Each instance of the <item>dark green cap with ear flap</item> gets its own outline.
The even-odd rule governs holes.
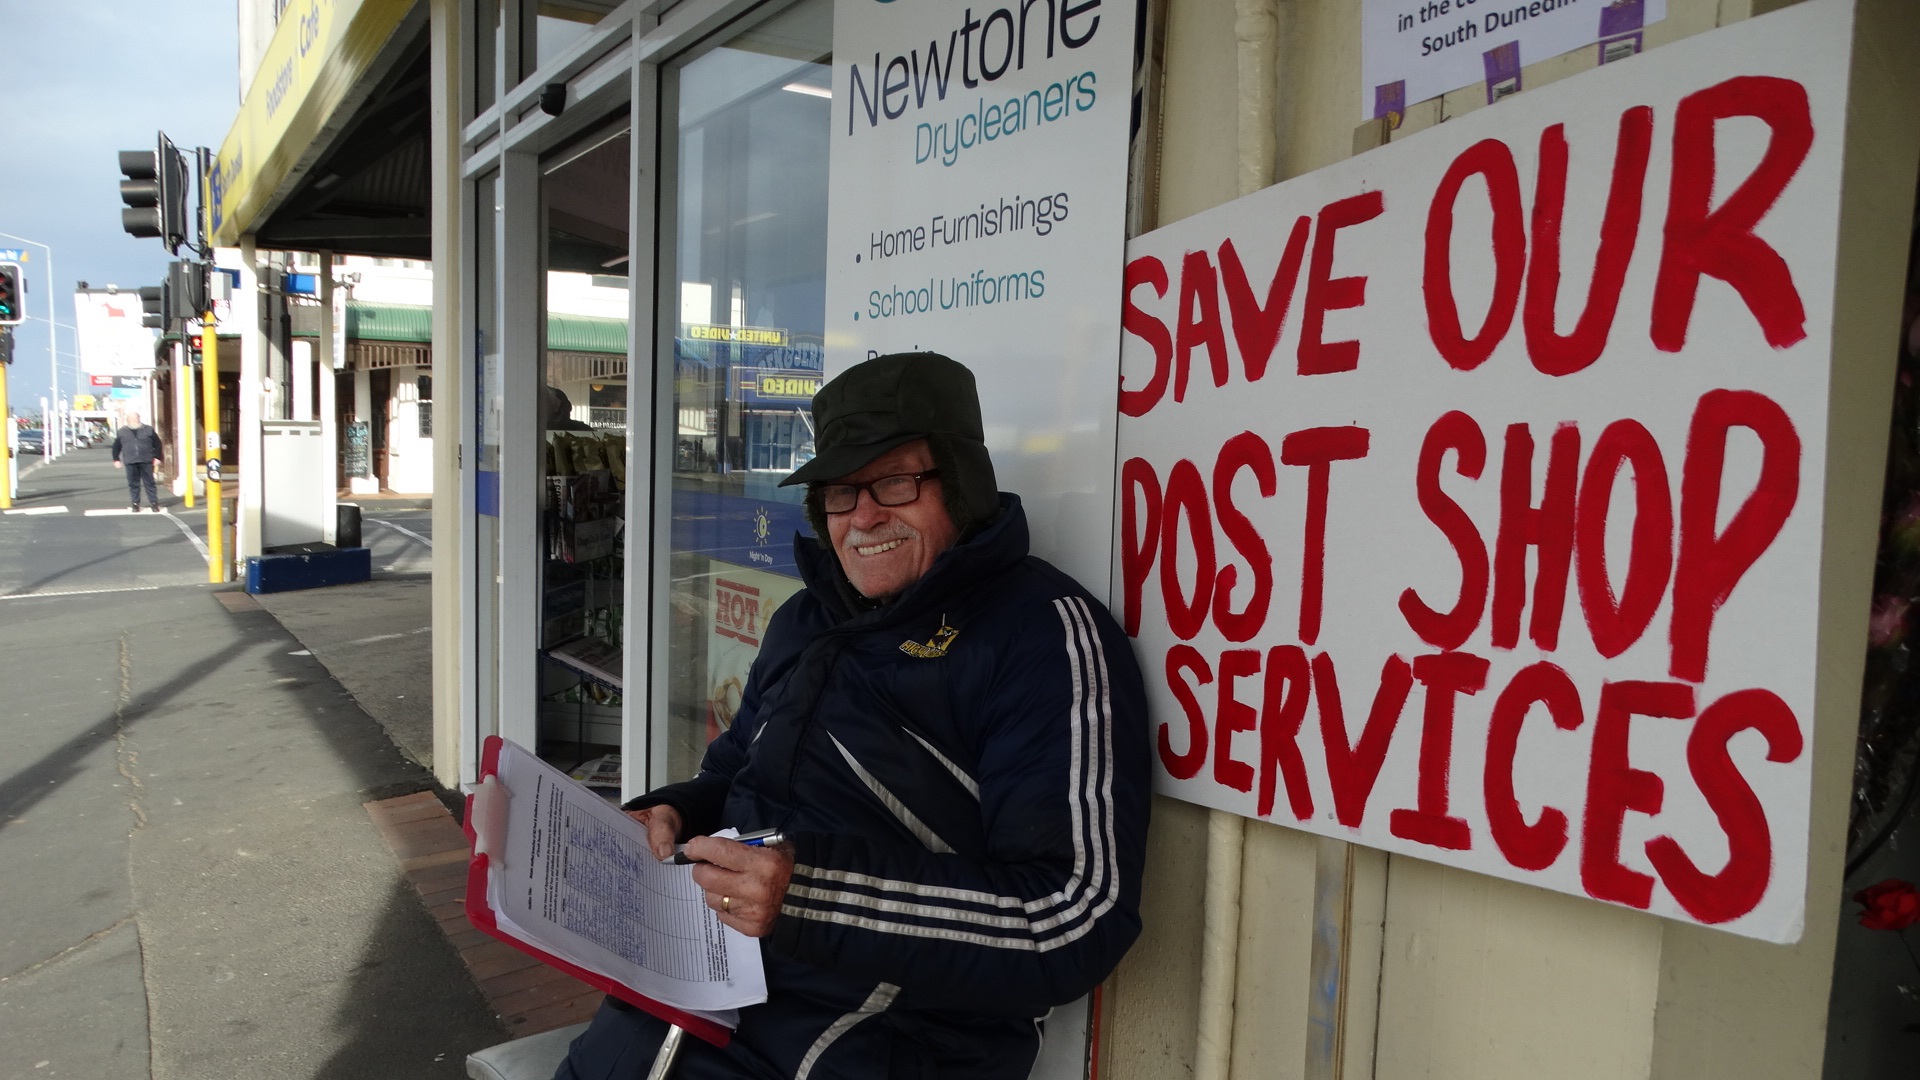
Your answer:
[[[986,448],[975,377],[965,366],[937,352],[891,353],[857,364],[824,385],[813,397],[812,410],[817,456],[784,479],[781,486],[828,481],[851,475],[894,447],[926,437],[940,453],[943,485],[951,495],[958,494],[970,521],[983,522],[992,518],[998,509],[998,487]]]

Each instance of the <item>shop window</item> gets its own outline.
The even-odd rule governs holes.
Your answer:
[[[433,436],[433,416],[432,375],[420,375],[416,381],[416,411],[418,419],[418,438],[430,440]]]
[[[473,14],[473,117],[484,113],[496,103],[499,78],[502,67],[505,43],[502,0],[475,0],[470,9]]]
[[[610,390],[608,371],[625,372],[630,294],[624,271],[628,261],[631,143],[625,119],[551,152],[543,163],[541,186],[545,326],[543,355],[537,358],[544,381],[546,453],[543,528],[539,753],[612,796],[618,794],[621,714],[624,702],[625,598],[624,519],[628,433],[624,408],[615,419],[602,412],[601,403],[616,395],[624,407],[624,385]]]
[[[831,119],[830,85],[831,0],[809,0],[721,37],[716,44],[669,66],[663,74],[662,174],[675,178],[672,204],[662,206],[661,278],[675,283],[658,347],[659,387],[672,393],[673,455],[659,466],[670,486],[672,524],[664,604],[667,625],[666,760],[656,761],[650,783],[681,779],[695,772],[706,743],[731,723],[767,617],[800,586],[793,554],[793,534],[808,532],[799,489],[777,487],[780,480],[814,453],[810,398],[820,382],[826,260],[827,161]]]
[[[563,53],[569,47],[592,30],[596,24],[617,6],[616,0],[597,2],[590,0],[568,0],[568,2],[542,2],[537,4],[537,13],[533,21],[534,43],[526,52],[533,60],[523,75],[529,75]]]

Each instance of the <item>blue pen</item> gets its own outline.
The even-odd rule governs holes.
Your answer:
[[[726,838],[747,846],[756,847],[775,845],[784,841],[784,835],[779,829],[766,829],[740,835],[736,837]],[[675,845],[674,854],[669,861],[678,865],[688,865],[704,861],[686,856],[685,845]]]

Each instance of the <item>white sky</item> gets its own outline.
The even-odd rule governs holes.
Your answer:
[[[28,322],[16,328],[16,361],[8,375],[11,404],[15,414],[37,414],[48,387],[47,289],[53,288],[59,327],[60,391],[71,396],[75,387],[72,287],[78,281],[132,288],[160,283],[170,258],[158,240],[130,238],[121,228],[117,150],[152,148],[161,129],[183,149],[203,145],[217,148],[234,120],[239,100],[236,7],[228,0],[0,0],[0,191],[0,230],[51,246],[56,276],[49,282],[44,250],[0,235],[0,248],[21,248],[26,254]]]

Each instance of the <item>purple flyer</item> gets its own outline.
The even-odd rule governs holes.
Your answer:
[[[1387,117],[1389,130],[1397,130],[1404,116],[1406,105],[1406,84],[1404,79],[1375,87],[1373,118]]]
[[[1486,51],[1483,55],[1487,96],[1487,102],[1491,104],[1507,96],[1519,92],[1522,87],[1519,41],[1511,41]]]

